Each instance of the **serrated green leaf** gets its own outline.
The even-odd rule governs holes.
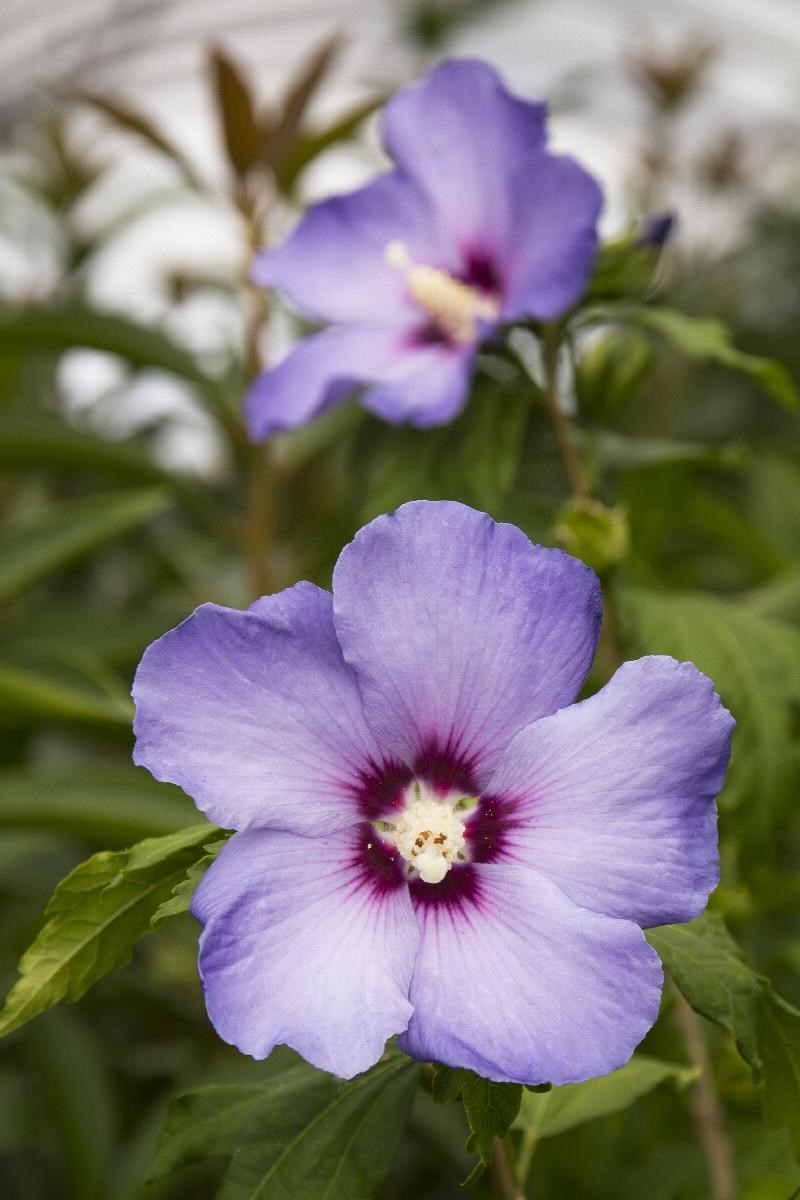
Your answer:
[[[144,769],[125,765],[116,767],[94,766],[42,770],[10,769],[0,771],[0,827],[64,832],[104,847],[127,846],[141,838],[162,836],[183,830],[197,815],[192,802],[179,788],[155,781]]]
[[[431,1086],[432,1099],[437,1103],[446,1103],[458,1099],[466,1082],[475,1077],[473,1072],[465,1069],[451,1068],[436,1063],[434,1076]]]
[[[212,1156],[224,1156],[230,1160],[217,1200],[350,1200],[371,1196],[391,1169],[415,1092],[419,1067],[403,1056],[394,1054],[346,1084],[303,1064],[267,1079],[263,1084],[213,1085],[182,1094],[172,1101],[158,1149],[152,1176],[157,1179]]]
[[[680,660],[694,662],[714,683],[723,701],[736,719],[731,765],[720,802],[736,812],[742,835],[739,840],[741,856],[754,858],[773,847],[775,834],[784,819],[785,805],[795,794],[799,777],[792,712],[800,699],[800,634],[790,626],[764,618],[742,604],[694,593],[665,593],[626,587],[618,591],[620,613],[628,644],[640,654],[669,654]]]
[[[151,919],[151,926],[156,927],[168,918],[185,913],[189,910],[192,897],[201,879],[228,839],[222,838],[203,846],[206,853],[189,867],[183,879],[176,884],[170,897],[159,905]]]
[[[461,1095],[470,1129],[468,1149],[477,1151],[483,1164],[491,1162],[495,1139],[505,1137],[519,1111],[522,1098],[523,1089],[521,1084],[501,1083],[474,1076],[462,1084]]]
[[[20,591],[93,550],[105,542],[119,537],[147,520],[170,503],[169,492],[159,487],[92,496],[58,506],[46,512],[10,525],[0,535],[0,601],[9,599]]]
[[[646,935],[680,990],[695,1011],[726,1029],[732,1034],[743,1058],[756,1069],[760,1066],[760,1055],[756,1029],[759,1009],[768,981],[754,972],[746,962],[741,950],[726,928],[725,922],[719,915],[707,912],[689,923],[662,927],[648,931]]]
[[[520,1112],[514,1125],[535,1138],[554,1136],[590,1120],[609,1115],[626,1108],[667,1080],[673,1080],[680,1086],[687,1086],[696,1076],[696,1071],[681,1064],[668,1062],[643,1055],[635,1055],[628,1064],[611,1074],[579,1083],[554,1087],[546,1093],[538,1094],[527,1092],[523,1095]]]
[[[78,866],[58,885],[45,910],[46,923],[19,963],[20,977],[7,998],[0,1015],[0,1036],[5,1035],[62,1000],[73,1002],[79,999],[97,979],[129,962],[134,943],[151,930],[151,917],[197,857],[197,847],[207,841],[214,827],[205,821],[164,837],[144,840],[128,850],[96,854]]]
[[[748,375],[779,403],[787,408],[796,409],[800,401],[797,388],[788,369],[780,362],[741,351],[733,344],[730,330],[723,322],[712,318],[696,317],[668,308],[652,306],[634,309],[633,320],[663,336],[682,354],[701,361],[713,361]]]

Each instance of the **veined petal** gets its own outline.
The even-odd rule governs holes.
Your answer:
[[[545,142],[546,105],[521,100],[507,92],[497,72],[485,62],[465,59],[445,62],[434,68],[424,79],[399,91],[384,109],[383,139],[389,156],[427,193],[443,224],[463,248],[473,247],[490,254],[496,247],[498,234],[506,235],[509,219],[507,179],[520,159],[541,148]]]
[[[409,995],[415,1011],[399,1045],[412,1056],[470,1070],[496,1081],[571,1083],[607,1073],[623,1065],[654,1022],[658,1012],[662,975],[658,957],[645,941],[638,926],[581,909],[548,880],[529,869],[513,865],[474,864],[462,869],[462,886],[440,900],[436,886],[417,884],[413,898],[422,936]]]
[[[334,572],[335,627],[345,657],[357,673],[367,719],[379,743],[421,772],[431,755],[455,760],[481,787],[515,733],[531,722],[571,702],[580,689],[594,653],[600,620],[600,588],[594,572],[562,551],[533,546],[521,531],[458,503],[414,501],[366,525],[341,554]]]
[[[457,347],[446,344],[434,344],[411,350],[381,373],[376,383],[367,390],[362,399],[364,406],[385,420],[396,423],[406,421],[420,428],[435,426],[449,421],[463,408],[468,396],[475,355],[475,346]]]
[[[571,158],[542,153],[531,156],[515,170],[507,185],[511,215],[505,244],[499,257],[500,271],[504,281],[503,320],[510,321],[523,317],[550,320],[562,314],[580,298],[586,288],[598,248],[597,224],[603,201],[601,190],[594,178]]]
[[[447,232],[440,229],[428,201],[412,179],[397,171],[387,173],[359,190],[314,204],[283,243],[258,255],[251,274],[256,284],[281,289],[305,315],[322,322],[403,323],[414,310],[403,275],[386,260],[386,248],[393,242],[402,242],[413,260],[448,268],[455,248]]]
[[[528,727],[513,740],[487,789],[498,798],[505,818],[501,858],[526,863],[557,883],[576,903],[599,912],[635,921],[643,927],[690,920],[701,912],[718,880],[715,797],[721,788],[729,759],[733,721],[707,678],[691,664],[655,655],[624,664],[599,693]]]
[[[132,692],[136,703],[134,762],[147,767],[156,778],[180,785],[212,821],[227,828],[270,826],[318,836],[341,829],[362,818],[358,792],[382,756],[366,724],[354,674],[344,661],[333,629],[331,595],[306,582],[264,599],[245,612],[207,604],[148,648],[137,671]]]
[[[192,914],[205,926],[200,941],[200,970],[209,1017],[221,1037],[257,1059],[265,1058],[277,1044],[288,1044],[314,1066],[349,1079],[377,1062],[388,1038],[406,1028],[411,1012],[408,991],[419,936],[402,869],[381,850],[373,860],[367,844],[369,825],[328,838],[307,838],[262,829],[234,835],[203,878],[192,901]]]
[[[393,365],[402,364],[409,352],[407,348],[410,333],[380,324],[333,327],[301,339],[278,365],[259,376],[251,387],[245,402],[245,413],[249,431],[254,439],[259,440],[277,432],[298,427],[349,396],[363,383],[371,381]]]

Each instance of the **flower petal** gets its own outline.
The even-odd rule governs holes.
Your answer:
[[[334,572],[334,606],[336,630],[345,658],[356,670],[368,721],[379,742],[413,767],[430,754],[457,760],[479,787],[497,762],[514,734],[530,722],[574,700],[594,654],[600,619],[600,592],[595,573],[562,551],[533,546],[521,531],[458,503],[414,501],[364,527],[340,556]]]
[[[350,194],[337,196],[312,206],[282,244],[257,256],[251,275],[256,284],[281,289],[307,317],[323,322],[404,322],[414,310],[403,274],[388,263],[384,254],[389,243],[402,241],[413,261],[447,268],[454,249],[446,234],[438,229],[435,214],[414,181],[400,172],[392,171]]]
[[[562,314],[580,298],[586,288],[598,248],[597,224],[603,201],[601,189],[592,176],[571,158],[554,156],[544,152],[531,157],[515,171],[508,185],[511,212],[506,243],[500,256],[500,273],[504,280],[503,320],[511,321],[524,316],[549,321]]]
[[[390,859],[371,864],[367,858],[364,827],[328,838],[306,838],[269,830],[255,830],[233,836],[203,878],[192,901],[192,914],[205,925],[200,941],[200,970],[209,1017],[221,1037],[257,1059],[266,1057],[277,1044],[288,1044],[315,1066],[348,1079],[376,1063],[388,1037],[405,1029],[411,1014],[408,991],[419,936],[402,870]]]
[[[720,791],[728,762],[733,721],[708,680],[693,665],[665,657],[647,657],[623,665],[599,694],[526,728],[513,740],[488,788],[499,798],[509,826],[501,838],[502,858],[523,862],[550,878],[578,904],[602,913],[632,920],[645,927],[689,920],[701,912],[718,880],[715,795]]]
[[[506,90],[497,72],[484,62],[466,59],[442,63],[417,83],[402,89],[384,108],[383,137],[387,152],[430,198],[445,227],[463,247],[472,246],[491,254],[498,235],[507,231],[509,216],[507,200],[508,175],[520,159],[545,145],[546,105],[519,100]]]
[[[276,432],[294,428],[306,423],[333,405],[345,399],[360,386],[396,363],[402,363],[407,355],[408,332],[374,325],[334,327],[301,339],[278,365],[259,376],[251,387],[245,402],[245,414],[251,438],[260,440]]]
[[[475,347],[456,347],[443,344],[426,346],[409,352],[380,374],[378,381],[366,391],[362,399],[364,406],[383,419],[397,423],[405,421],[423,429],[450,421],[463,407],[468,396],[475,355]]]
[[[474,864],[460,869],[464,881],[450,896],[437,894],[458,868],[440,885],[417,884],[414,891],[415,912],[421,927],[421,941],[410,992],[414,1014],[399,1046],[416,1058],[469,1069],[497,1081],[564,1084],[607,1073],[623,1065],[654,1022],[658,1012],[662,975],[659,960],[636,925],[581,909],[548,880],[529,869],[513,865]]]
[[[136,707],[134,761],[148,768],[156,778],[179,784],[215,824],[237,829],[267,825],[320,836],[361,820],[359,789],[381,755],[366,725],[355,676],[343,659],[333,629],[330,594],[306,582],[273,596],[265,597],[246,612],[207,604],[148,648],[137,671],[133,691]]]

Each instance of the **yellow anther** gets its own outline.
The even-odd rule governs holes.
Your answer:
[[[494,322],[500,313],[497,299],[455,278],[445,271],[430,266],[414,264],[404,243],[396,240],[387,244],[384,253],[385,261],[404,274],[412,298],[449,337],[462,344],[468,344],[478,337],[478,322],[482,320]]]

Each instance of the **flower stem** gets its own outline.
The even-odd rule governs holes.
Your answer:
[[[248,588],[252,597],[259,597],[274,589],[274,580],[270,561],[275,532],[277,470],[271,448],[268,444],[247,446],[246,457],[248,480],[243,539],[247,562]],[[255,254],[263,245],[268,201],[267,186],[252,190],[244,181],[237,187],[235,203],[243,223],[245,235],[245,253],[243,267],[243,279],[246,301],[245,334],[245,372],[248,382],[256,378],[264,366],[261,353],[261,342],[270,318],[269,303],[266,292],[254,286],[250,279],[250,267]]]
[[[501,1138],[495,1138],[492,1161],[489,1167],[493,1200],[525,1200],[524,1191],[517,1183],[505,1143]]]
[[[545,408],[551,423],[567,480],[574,498],[583,500],[590,499],[591,490],[587,471],[577,446],[571,422],[560,406],[558,394],[561,343],[558,337],[552,336],[545,339],[543,343],[543,359],[545,378],[542,395]]]
[[[699,1073],[691,1092],[691,1113],[696,1136],[703,1150],[710,1187],[711,1200],[735,1200],[736,1187],[731,1148],[725,1127],[724,1115],[712,1073],[711,1063],[701,1021],[672,980],[668,978],[667,985],[675,1001],[674,1016],[689,1058]]]

